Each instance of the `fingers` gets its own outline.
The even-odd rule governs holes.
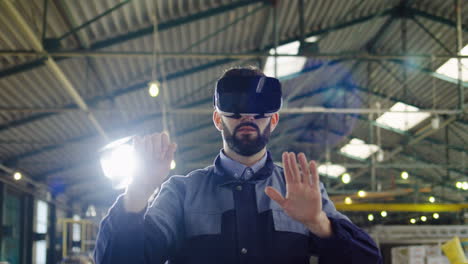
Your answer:
[[[292,174],[293,172],[295,182],[300,183],[302,182],[301,172],[300,171],[298,165],[297,167],[297,162],[295,153],[291,152],[290,154],[289,152],[289,158],[290,164],[289,164],[291,168]]]
[[[318,185],[319,180],[315,161],[308,162],[305,154],[301,152],[297,156],[297,160],[295,153],[291,152],[284,152],[282,156],[286,183],[304,183],[312,185]]]
[[[139,136],[135,136],[132,141],[135,149],[143,158],[147,158],[151,160],[155,159],[158,160],[172,160],[174,156],[174,153],[177,147],[176,143],[171,143],[169,136],[165,131],[161,133],[155,133],[150,135],[146,135],[142,137]]]
[[[171,143],[168,147],[166,152],[164,156],[164,160],[172,161],[174,158],[174,154],[177,148],[177,144],[173,143]]]
[[[284,171],[286,183],[293,183],[294,181],[293,175],[290,170],[289,159],[288,152],[283,152],[282,156],[282,160],[284,168]]]
[[[319,176],[317,170],[317,165],[315,161],[310,161],[309,166],[311,177],[311,185],[318,188],[319,186]]]
[[[276,202],[282,207],[284,207],[285,198],[275,189],[274,188],[269,186],[270,187],[266,187],[265,190],[266,195]]]
[[[298,157],[302,172],[302,182],[305,183],[310,184],[310,182],[311,182],[309,177],[310,173],[309,167],[307,163],[307,159],[304,153],[303,154],[302,152],[298,154]]]
[[[161,143],[160,154],[160,158],[164,160],[166,157],[167,152],[169,148],[169,145],[170,143],[168,134],[166,132],[162,132],[164,133],[161,133]]]
[[[159,133],[155,133],[151,135],[150,135],[147,143],[145,144],[152,145],[152,151],[154,154],[155,159],[161,159],[161,147],[162,143],[161,138],[161,134]]]
[[[302,175],[301,176],[301,171],[298,166],[295,153],[291,152],[284,152],[282,157],[283,161],[285,177],[287,183],[298,183],[305,182]],[[302,172],[308,172],[308,170],[309,169],[304,169],[304,164],[306,168],[307,168],[307,161],[304,154],[300,153],[298,156],[300,164],[301,164]],[[304,174],[304,177],[308,177],[308,174]]]

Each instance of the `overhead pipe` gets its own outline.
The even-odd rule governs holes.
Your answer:
[[[282,114],[311,114],[315,113],[336,114],[383,114],[387,112],[398,113],[428,113],[440,115],[456,115],[461,114],[460,110],[446,109],[421,109],[416,112],[408,111],[397,111],[386,108],[338,108],[316,107],[283,107],[280,112]],[[74,112],[83,111],[82,109],[78,108],[0,108],[0,113],[51,113]],[[89,111],[96,112],[110,113],[115,112],[126,112],[130,113],[135,112],[153,112],[157,109],[144,109],[122,108],[88,108]],[[198,107],[199,108],[171,108],[171,113],[180,114],[211,114],[214,109]]]
[[[454,58],[468,59],[468,55],[456,54],[457,55],[441,54],[428,54],[422,53],[400,54],[396,53],[376,54],[372,54],[365,52],[359,52],[338,53],[337,52],[321,53],[284,54],[278,53],[277,56],[282,57],[310,57],[322,59],[358,59],[381,60],[425,59],[442,59],[446,60]],[[37,57],[50,56],[55,58],[70,57],[112,58],[145,58],[153,56],[153,52],[143,51],[58,51],[52,52],[24,50],[0,50],[0,56],[24,56]],[[250,59],[262,57],[266,58],[272,56],[267,52],[224,53],[222,52],[157,52],[155,56],[162,58],[184,58],[207,59]]]

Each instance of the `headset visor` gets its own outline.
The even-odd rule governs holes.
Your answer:
[[[281,107],[282,101],[281,85],[277,78],[257,76],[229,76],[221,79],[217,82],[214,101],[216,108],[220,111],[228,113],[257,114],[273,113],[278,112]]]

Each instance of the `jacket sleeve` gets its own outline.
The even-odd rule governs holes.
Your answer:
[[[107,215],[101,222],[96,244],[94,255],[96,264],[113,264],[128,263],[151,264],[164,263],[173,253],[182,236],[183,224],[183,218],[181,201],[183,201],[181,183],[175,181],[171,178],[161,186],[161,190],[151,205],[147,210],[140,213],[130,213],[126,212],[123,206],[123,195],[119,196]]]
[[[377,264],[383,263],[379,249],[369,235],[350,221],[347,217],[337,211],[332,202],[329,198],[322,184],[321,183],[322,201],[323,209],[331,221],[333,233],[332,237],[328,238],[320,238],[311,233],[311,252],[319,256],[319,263],[339,263],[343,264],[350,263]]]

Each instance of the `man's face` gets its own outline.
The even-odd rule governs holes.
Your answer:
[[[221,117],[223,127],[222,134],[224,140],[233,151],[242,156],[250,156],[255,154],[262,150],[266,145],[268,143],[271,132],[271,126],[270,121],[271,117],[256,119],[251,115],[247,115],[237,119],[231,118],[224,116]]]

